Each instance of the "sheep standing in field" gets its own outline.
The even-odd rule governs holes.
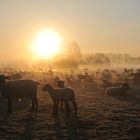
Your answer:
[[[73,89],[69,88],[59,88],[55,89],[49,84],[47,84],[43,86],[43,91],[47,91],[49,92],[51,97],[53,101],[54,107],[53,105],[53,110],[54,112],[52,113],[57,114],[58,112],[59,101],[60,102],[64,102],[66,107],[67,112],[67,116],[69,116],[70,107],[69,105],[69,101],[73,104],[75,111],[75,117],[77,114],[77,105],[75,99],[75,93]]]
[[[123,83],[118,87],[110,87],[105,90],[105,93],[109,95],[125,95],[127,90],[128,90],[129,86],[127,83]]]
[[[33,111],[33,110],[37,111],[38,110],[37,93],[37,87],[39,83],[37,81],[29,80],[14,80],[6,81],[6,79],[7,77],[3,75],[0,75],[0,91],[3,97],[5,97],[8,101],[8,113],[12,113],[12,102],[14,98],[30,98],[32,101],[32,106],[31,110]]]

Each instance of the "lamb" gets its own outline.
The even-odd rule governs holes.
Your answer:
[[[8,101],[8,113],[11,114],[12,112],[12,103],[13,99],[18,98],[30,98],[32,101],[32,106],[31,110],[37,111],[38,109],[37,92],[37,86],[40,84],[36,81],[30,80],[11,80],[7,81],[6,79],[7,77],[2,74],[0,76],[0,91],[3,97],[5,97]]]
[[[69,102],[69,101],[73,104],[75,112],[75,118],[77,115],[77,105],[75,99],[75,91],[73,89],[69,88],[58,88],[54,89],[50,84],[45,84],[43,87],[43,91],[47,91],[49,92],[51,97],[53,101],[53,113],[56,114],[58,113],[58,110],[59,102],[63,102],[65,103],[67,112],[66,115],[69,116],[70,109]]]
[[[128,90],[129,86],[128,83],[123,83],[119,86],[121,87],[110,87],[105,90],[105,93],[109,95],[125,95],[127,90]]]

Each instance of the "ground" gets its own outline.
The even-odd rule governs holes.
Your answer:
[[[99,140],[136,140],[140,139],[140,97],[140,93],[136,95],[134,94],[129,94],[125,96],[121,97],[115,96],[109,96],[103,93],[104,91],[95,90],[91,87],[82,86],[76,89],[76,99],[78,106],[78,116],[75,118],[72,111],[70,117],[66,117],[62,111],[59,112],[58,116],[52,116],[53,108],[51,98],[47,92],[43,92],[40,86],[38,93],[39,111],[36,113],[32,113],[28,111],[30,106],[30,100],[16,101],[14,103],[14,110],[12,115],[8,116],[6,113],[7,105],[5,100],[1,98],[0,103],[0,140],[61,140],[94,140],[92,139]]]

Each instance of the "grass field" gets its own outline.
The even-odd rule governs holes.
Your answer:
[[[118,96],[112,97],[105,95],[103,91],[95,90],[91,87],[80,86],[76,88],[76,98],[78,106],[78,114],[77,118],[73,117],[73,113],[72,111],[70,117],[66,117],[64,112],[61,109],[56,117],[52,115],[53,109],[51,98],[47,92],[43,92],[39,86],[38,93],[39,111],[36,113],[32,113],[28,111],[30,106],[30,100],[24,100],[20,102],[14,102],[14,110],[11,116],[6,116],[7,105],[5,100],[1,98],[0,101],[0,140],[52,140],[85,140],[94,140],[92,139],[99,140],[136,140],[140,139],[140,93],[128,94],[127,96],[119,97]]]

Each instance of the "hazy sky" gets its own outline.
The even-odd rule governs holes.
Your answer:
[[[129,53],[133,56],[140,56],[140,0],[0,0],[0,58],[6,57],[5,51],[7,52],[9,57],[13,57],[19,54],[21,57],[28,56],[27,54],[29,54],[28,49],[30,42],[36,32],[37,33],[40,29],[47,27],[51,28],[55,30],[62,36],[64,41],[63,46],[67,46],[70,41],[76,41],[81,47],[83,51],[90,52],[102,52]]]

